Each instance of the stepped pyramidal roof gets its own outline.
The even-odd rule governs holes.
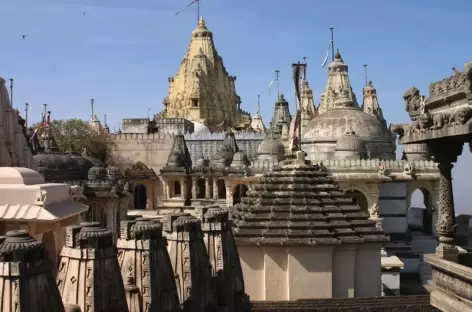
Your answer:
[[[373,221],[345,194],[328,174],[323,166],[313,165],[305,159],[305,153],[300,151],[296,153],[296,159],[284,160],[281,166],[275,167],[273,171],[267,172],[255,183],[253,190],[248,192],[248,197],[242,199],[242,203],[235,206],[233,212],[233,218],[235,226],[234,236],[239,245],[317,245],[322,244],[327,245],[351,243],[385,242],[387,238],[381,229],[376,227]]]

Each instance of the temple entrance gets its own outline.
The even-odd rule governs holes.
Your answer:
[[[247,195],[248,187],[244,184],[238,184],[235,189],[234,193],[233,194],[233,204],[237,204],[241,202],[241,198],[246,197]]]
[[[419,188],[414,191],[411,196],[410,202],[410,206],[408,209],[408,217],[409,227],[412,229],[417,229],[421,231],[426,234],[432,234],[433,226],[433,215],[432,208],[431,195],[429,191],[423,188]]]
[[[366,196],[361,192],[356,190],[352,190],[344,192],[350,197],[353,198],[353,202],[354,204],[359,206],[361,210],[362,211],[368,214],[369,214],[368,203]]]
[[[218,180],[218,185],[217,183],[218,189],[218,199],[225,199],[226,197],[226,189],[225,185],[224,180]]]
[[[42,242],[44,243],[46,248],[46,252],[48,256],[52,261],[55,269],[57,268],[58,255],[56,249],[56,247],[54,233],[51,231],[48,232],[43,234],[42,238]],[[56,274],[56,270],[55,271],[54,269],[54,274]]]
[[[134,205],[135,209],[146,209],[147,202],[147,198],[146,189],[145,185],[139,184],[135,187],[134,198]]]
[[[197,190],[198,190],[197,194],[197,198],[200,199],[201,199],[205,198],[206,190],[206,183],[204,179],[203,178],[199,178],[197,184]]]
[[[173,186],[174,193],[173,191],[174,198],[175,197],[180,197],[181,195],[182,189],[180,181],[174,181]]]

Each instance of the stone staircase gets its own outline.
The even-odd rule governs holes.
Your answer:
[[[412,251],[421,255],[434,253],[437,246],[437,242],[435,238],[420,232],[412,232]],[[419,275],[421,280],[424,284],[428,284],[432,282],[432,275],[431,266],[422,260],[419,267]]]

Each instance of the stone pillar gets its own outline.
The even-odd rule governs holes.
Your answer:
[[[125,286],[126,298],[130,312],[136,312],[147,311],[151,305],[153,307],[148,311],[180,312],[180,303],[175,282],[172,265],[166,248],[167,240],[163,237],[161,224],[157,222],[142,218],[138,218],[133,221],[121,221],[121,236],[117,243],[118,253],[118,261],[121,267],[121,273]]]
[[[80,225],[73,225],[66,228],[66,243],[61,252],[57,277],[57,287],[65,304],[75,305],[79,306],[81,311],[106,311],[125,312],[129,311],[126,300],[126,296],[117,256],[117,250],[113,242],[111,231],[104,228],[97,222],[85,222]]]
[[[202,223],[202,227],[205,237],[205,243],[212,268],[212,272],[217,289],[218,302],[225,306],[225,311],[232,312],[243,312],[251,310],[249,299],[245,291],[243,275],[238,251],[232,231],[232,225],[228,218],[228,211],[217,206],[207,206],[201,208]]]
[[[215,177],[213,179],[213,199],[217,200],[218,198],[218,179],[219,178]]]
[[[205,180],[205,199],[211,199],[211,188],[210,177],[206,177]]]
[[[192,177],[192,199],[196,199],[197,197],[197,179],[196,177]]]
[[[455,214],[451,171],[453,167],[452,163],[457,161],[457,157],[462,153],[463,143],[446,139],[447,140],[438,140],[431,142],[427,142],[435,161],[439,163],[438,166],[440,172],[439,187],[439,210],[436,228],[439,235],[439,244],[436,250],[436,255],[446,260],[457,262],[458,258],[458,250],[455,244]]]
[[[233,205],[233,198],[231,190],[231,185],[230,181],[226,180],[225,180],[226,198],[226,203],[227,207],[229,207]]]
[[[184,200],[185,201],[187,197],[187,190],[186,181],[185,177],[181,177],[180,179],[181,189],[181,196],[182,200]]]
[[[216,309],[216,295],[210,268],[210,264],[203,237],[200,220],[188,214],[182,213],[165,216],[163,222],[163,228],[166,234],[169,244],[169,255],[172,260],[172,265],[181,305],[183,306],[183,311],[201,312],[210,311],[221,311]]]
[[[2,303],[2,311],[7,312],[38,311],[65,312],[60,294],[53,277],[53,266],[45,251],[45,244],[29,236],[28,232],[23,230],[6,232],[6,237],[0,237],[0,259],[1,257],[0,265],[2,269],[0,273],[0,278],[2,285],[0,292],[0,296]]]

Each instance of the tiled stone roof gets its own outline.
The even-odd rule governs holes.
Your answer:
[[[353,200],[345,195],[331,177],[317,165],[313,165],[304,159],[304,152],[297,152],[297,159],[287,160],[273,170],[265,173],[248,193],[248,197],[242,199],[242,203],[235,206],[233,210],[233,216],[235,227],[235,237],[238,244],[273,245],[307,245],[376,242],[383,242],[388,239],[378,227],[361,211],[359,206],[353,204]]]

